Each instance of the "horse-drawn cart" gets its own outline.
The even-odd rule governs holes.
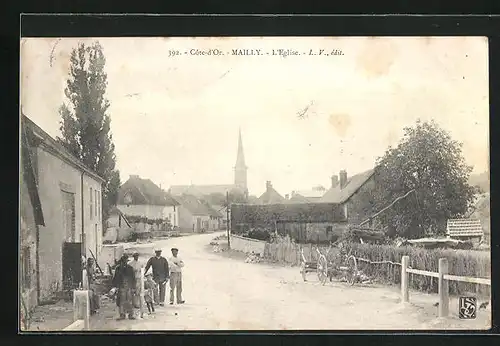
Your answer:
[[[334,277],[338,277],[341,281],[345,281],[352,285],[357,282],[369,282],[370,280],[359,269],[358,264],[363,263],[367,265],[388,263],[393,264],[397,264],[390,261],[371,261],[367,259],[360,258],[356,258],[352,253],[343,251],[343,245],[342,241],[337,241],[337,247],[339,250],[339,254],[335,256],[333,261],[328,259],[333,244],[330,245],[325,255],[316,246],[315,250],[318,255],[317,261],[307,261],[301,248],[301,273],[304,281],[306,281],[306,274],[312,272],[316,272],[319,280],[324,285],[328,278],[331,282]],[[349,232],[363,244],[363,238],[378,241],[385,239],[385,232],[371,227],[374,219],[389,209],[399,201],[413,194],[416,196],[416,191],[412,189],[404,195],[398,197],[387,206],[361,223],[355,226],[349,227]],[[370,227],[364,227],[367,223]]]
[[[300,272],[302,275],[304,281],[307,281],[306,274],[312,272],[316,272],[319,280],[324,285],[328,280],[331,282],[335,276],[336,277],[343,281],[345,281],[352,285],[356,282],[359,275],[358,267],[356,257],[350,254],[339,254],[335,259],[337,260],[328,260],[329,255],[333,246],[331,244],[325,255],[316,247],[315,250],[318,255],[317,261],[307,261],[304,255],[303,249],[301,249],[301,268]]]

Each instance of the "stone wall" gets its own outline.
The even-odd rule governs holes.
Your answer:
[[[265,241],[256,240],[242,237],[234,235],[231,235],[230,244],[231,242],[231,249],[248,253],[254,252],[255,253],[259,253],[263,256],[266,244]]]

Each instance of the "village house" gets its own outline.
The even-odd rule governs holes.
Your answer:
[[[450,238],[463,241],[469,241],[475,244],[479,244],[485,238],[485,234],[482,225],[481,220],[469,218],[469,219],[463,218],[465,219],[449,219],[447,222],[447,231],[446,235]]]
[[[372,193],[376,184],[376,176],[374,168],[360,173],[348,178],[346,170],[341,170],[338,177],[335,174],[331,179],[331,187],[319,200],[320,203],[334,203],[343,206],[345,217],[349,224],[356,225],[364,221],[376,212],[372,207],[373,203],[373,198]]]
[[[23,166],[22,177],[27,179],[21,184],[21,201],[26,201],[26,191],[29,191],[31,207],[27,204],[21,206],[21,226],[25,228],[25,232],[21,231],[21,263],[23,268],[34,273],[29,284],[32,289],[36,288],[37,302],[39,303],[51,298],[54,293],[71,288],[81,282],[81,258],[94,256],[98,259],[102,248],[102,185],[104,180],[70,153],[59,143],[23,114],[21,118],[21,138],[24,148],[21,154]],[[33,207],[35,212],[35,224],[30,214]],[[28,245],[35,237],[35,245]],[[30,235],[25,239],[24,235],[28,230]],[[34,197],[37,193],[39,198]]]
[[[491,240],[491,229],[490,206],[490,194],[488,191],[487,193],[483,193],[476,196],[476,200],[469,216],[467,217],[474,219],[479,219],[481,224],[481,228],[483,231],[484,235],[482,239],[483,243],[490,244]]]
[[[273,187],[271,182],[267,180],[266,185],[266,191],[258,198],[257,203],[258,204],[264,205],[269,204],[276,204],[283,203],[285,202],[285,198],[278,193]]]
[[[182,232],[193,232],[200,233],[206,231],[214,231],[220,228],[222,215],[219,211],[214,209],[207,203],[199,199],[195,196],[185,194],[180,196],[175,196],[176,200],[178,200],[180,204],[179,208],[179,230]]]
[[[264,229],[271,233],[275,232],[281,235],[288,235],[297,242],[324,242],[336,240],[344,231],[347,225],[345,216],[343,206],[335,203],[307,203],[287,204],[279,203],[281,204],[253,205],[235,204],[230,207],[232,211],[231,216],[232,232],[236,234],[241,234],[253,229]]]
[[[39,226],[44,226],[45,224],[33,166],[30,156],[27,136],[21,135],[20,185],[20,206],[19,210],[20,222],[20,289],[22,308],[31,311],[34,307],[38,305],[40,288],[38,255],[39,233]]]
[[[152,220],[169,220],[170,224],[174,227],[178,226],[179,214],[178,208],[179,204],[172,196],[163,190],[149,179],[143,179],[136,175],[130,175],[129,179],[120,186],[118,193],[118,209],[126,216],[134,216],[141,217]]]
[[[126,227],[130,228],[131,226],[122,211],[115,206],[110,209],[107,222],[106,224],[107,228],[119,228]]]
[[[320,185],[314,187],[310,190],[304,190],[292,191],[291,196],[285,194],[286,203],[314,203],[319,201],[327,191],[325,187]]]

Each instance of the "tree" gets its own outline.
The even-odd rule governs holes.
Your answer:
[[[414,189],[415,193],[399,201],[395,205],[380,216],[382,224],[395,232],[395,235],[407,238],[414,238],[426,235],[443,235],[446,230],[446,221],[451,218],[458,218],[464,216],[474,202],[475,188],[469,185],[468,181],[472,168],[466,164],[461,151],[462,144],[452,139],[449,134],[438,126],[434,121],[424,122],[418,120],[414,127],[408,127],[404,129],[404,137],[396,148],[389,148],[383,157],[378,159],[375,178],[376,180],[374,197],[375,201],[375,210],[380,210],[399,197]]]
[[[105,180],[102,193],[103,223],[107,219],[110,210],[117,202],[118,189],[120,185],[120,178],[119,171],[115,168],[116,163],[115,148],[110,130],[111,120],[107,111],[110,105],[109,101],[105,97],[107,82],[107,75],[104,70],[106,60],[101,45],[96,42],[91,45],[80,44],[72,51],[70,59],[70,70],[65,90],[66,101],[61,106],[59,112],[61,117],[60,128],[62,136],[58,140],[74,155],[78,158],[89,168],[95,172]]]

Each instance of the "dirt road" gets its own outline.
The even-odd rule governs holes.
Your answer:
[[[437,319],[436,295],[429,295],[411,292],[411,304],[405,306],[400,303],[398,288],[371,286],[364,287],[351,287],[339,282],[329,283],[321,287],[314,274],[309,274],[311,281],[303,282],[298,269],[260,264],[253,264],[229,258],[207,251],[206,246],[216,234],[207,234],[174,239],[157,243],[164,251],[164,255],[169,255],[171,246],[177,246],[185,263],[183,284],[185,305],[159,307],[154,315],[146,315],[144,319],[132,321],[117,321],[109,319],[93,328],[101,330],[254,330],[273,329],[281,330],[392,329],[404,330],[427,329],[489,329],[491,310],[479,310],[477,320],[457,320],[458,303],[454,299],[450,304],[450,313],[454,315],[445,320]]]

